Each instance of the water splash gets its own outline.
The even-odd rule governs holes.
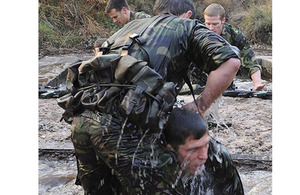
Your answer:
[[[207,186],[210,186],[212,181],[212,177],[206,170],[205,165],[201,166],[199,165],[194,175],[190,185],[190,194],[193,195],[213,195],[213,189],[211,189]]]
[[[207,115],[208,117],[211,116],[213,120],[217,123],[217,127],[222,127],[223,124],[227,129],[228,131],[229,129],[229,128],[224,121],[224,120],[220,115],[218,110],[221,103],[222,104],[224,102],[222,98],[220,96],[219,98],[215,100],[207,111]]]
[[[151,150],[150,157],[151,167],[154,168],[158,163],[158,157],[159,156],[155,155],[155,148],[159,147],[158,146],[158,144],[156,143],[160,138],[162,134],[163,130],[161,129],[158,133],[154,133],[152,136],[150,144]]]
[[[142,136],[136,148],[132,158],[132,167],[134,164],[136,154],[137,153],[140,146],[147,133],[149,132],[149,129],[147,129]]]
[[[228,134],[232,134],[232,136],[236,137],[236,134],[232,131],[230,129],[227,124],[226,124],[224,119],[220,116],[219,111],[219,106],[223,104],[221,103],[224,103],[224,99],[223,101],[222,97],[220,97],[214,101],[210,107],[206,112],[206,120],[209,122],[215,123],[214,122],[217,124],[215,128],[216,129],[224,129],[224,131]]]
[[[213,176],[212,178],[211,174],[206,170],[206,168],[204,164],[200,164],[198,165],[194,174],[192,174],[186,171],[188,165],[190,161],[189,159],[190,155],[195,151],[191,150],[187,155],[181,164],[181,168],[178,172],[176,180],[174,184],[172,184],[172,188],[176,187],[180,179],[188,192],[191,192],[188,194],[193,195],[214,195],[213,190],[208,187],[211,186]],[[219,153],[221,148],[217,148],[217,153]],[[216,160],[220,161],[220,158]]]
[[[182,175],[187,166],[190,161],[189,162],[189,157],[193,152],[193,150],[189,152],[183,162],[182,162],[180,166],[180,170],[178,171],[176,180],[175,181],[172,185],[172,187],[174,190],[177,185],[179,181],[182,177]]]
[[[120,142],[122,138],[123,132],[124,134],[124,129],[128,119],[128,117],[126,117],[124,123],[122,125],[122,129],[121,127],[119,138],[117,144],[116,150],[120,149],[119,148]],[[115,162],[117,166],[118,164],[118,155],[119,154],[115,153]]]
[[[143,174],[142,174],[145,170],[140,168],[139,166],[139,171],[138,172],[139,178],[143,178]],[[146,189],[145,188],[144,184],[143,179],[140,179],[140,184],[139,184],[142,190]],[[144,174],[145,176],[145,173]]]

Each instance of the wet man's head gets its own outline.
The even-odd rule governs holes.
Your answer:
[[[186,170],[192,174],[200,173],[207,158],[210,138],[208,132],[206,123],[202,117],[202,116],[195,112],[187,109],[179,108],[174,108],[169,117],[167,125],[164,131],[168,145],[168,148],[176,152],[178,160],[181,164],[183,163],[187,163],[185,170]]]
[[[117,25],[122,26],[126,24],[130,21],[130,10],[128,4],[126,0],[109,0],[106,7],[105,12],[106,13],[112,18],[113,22],[119,24]]]
[[[155,15],[167,13],[182,17],[183,18],[189,18],[194,19],[195,17],[195,8],[193,2],[190,0],[156,0],[153,9],[153,14]]]
[[[205,23],[206,27],[207,27],[214,32],[220,35],[222,33],[223,25],[225,22],[225,9],[219,4],[210,4],[204,11],[204,15]]]

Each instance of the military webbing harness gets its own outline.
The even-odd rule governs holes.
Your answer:
[[[78,63],[68,68],[68,73],[66,85],[70,92],[66,95],[57,99],[59,106],[66,110],[62,118],[69,123],[72,121],[72,117],[84,111],[85,109],[102,112],[109,114],[126,117],[130,121],[134,122],[142,128],[149,128],[152,130],[158,130],[163,128],[166,123],[168,114],[176,100],[177,93],[176,84],[172,82],[163,82],[163,79],[156,71],[149,67],[147,61],[138,60],[127,54],[129,48],[133,43],[137,43],[141,48],[144,40],[140,38],[144,32],[158,17],[153,17],[139,27],[136,32],[130,35],[122,36],[114,40],[108,39],[105,47],[100,48],[101,53],[90,60]]]

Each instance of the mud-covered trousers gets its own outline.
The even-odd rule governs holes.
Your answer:
[[[140,129],[135,125],[123,119],[119,119],[110,115],[89,111],[85,111],[81,115],[74,117],[71,129],[72,133],[71,137],[78,160],[79,174],[80,181],[86,195],[87,194],[176,194],[185,194],[182,183],[178,177],[179,166],[175,159],[174,155],[167,150],[162,143],[159,137],[160,133],[153,133],[146,130],[144,131]]]

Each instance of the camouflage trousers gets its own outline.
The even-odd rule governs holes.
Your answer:
[[[174,194],[185,194],[183,185],[178,175],[179,166],[173,153],[169,152],[161,142],[159,133],[151,133],[147,131],[143,131],[133,124],[127,121],[105,114],[95,113],[91,111],[87,111],[74,118],[71,129],[72,133],[71,137],[74,146],[78,161],[79,175],[78,175],[85,194]]]

